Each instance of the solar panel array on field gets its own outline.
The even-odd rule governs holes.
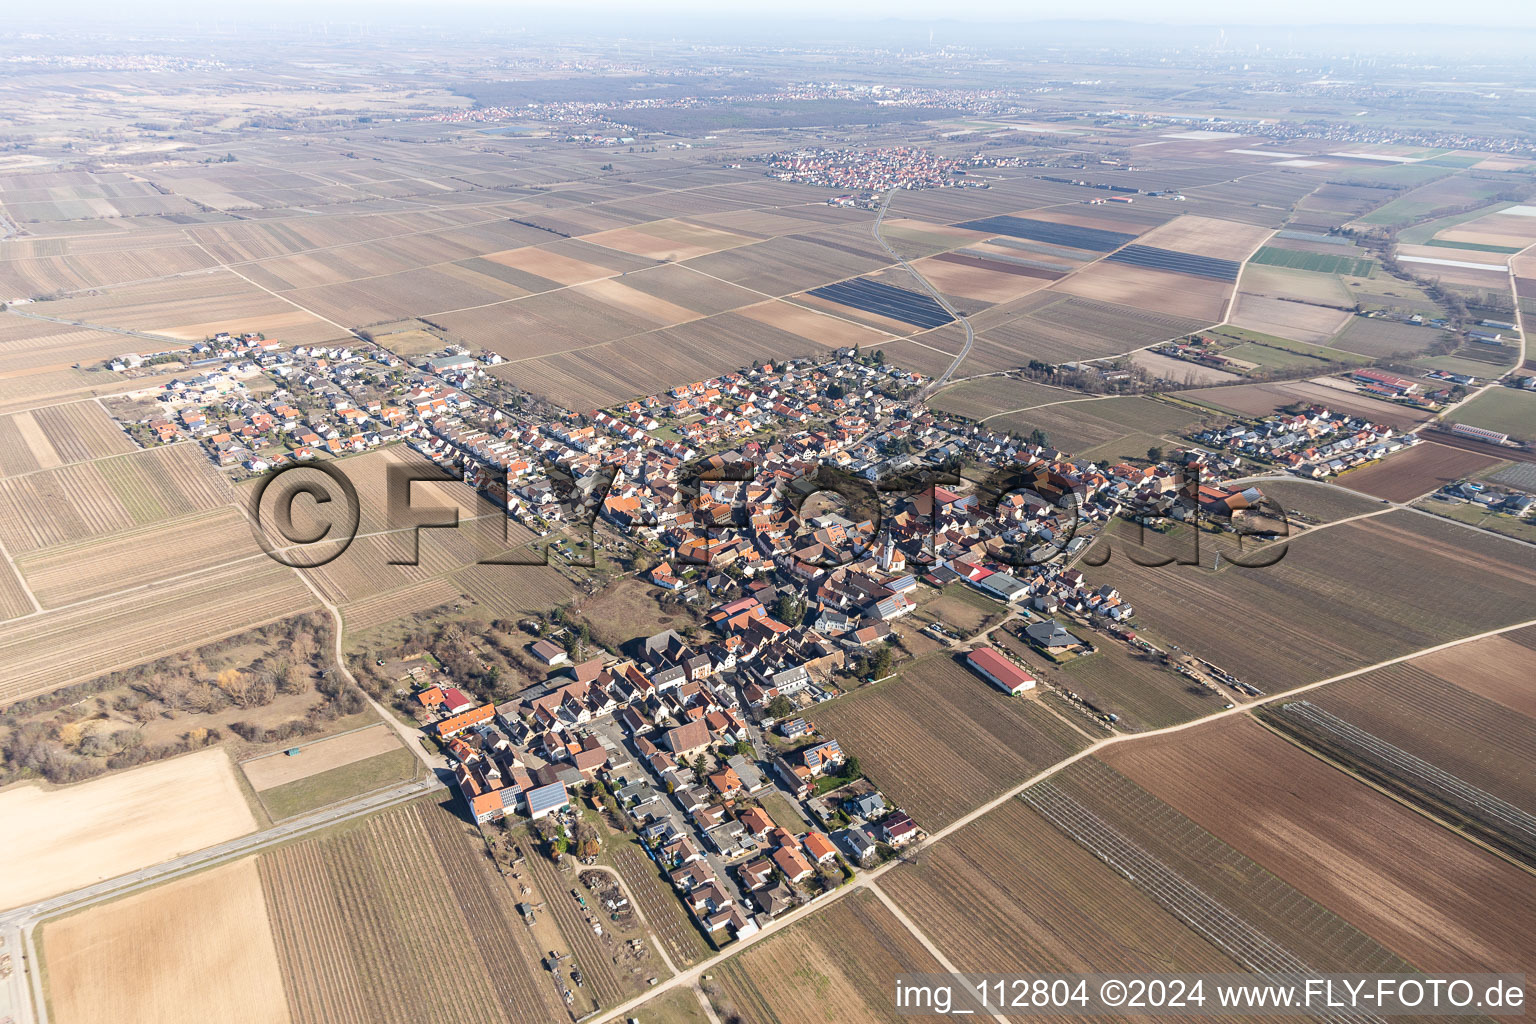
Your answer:
[[[1123,249],[1107,257],[1107,261],[1228,281],[1236,281],[1241,264],[1236,261],[1203,256],[1140,245],[1128,245]]]
[[[1109,252],[1135,239],[1136,235],[1100,229],[1001,215],[955,225],[964,229],[1014,237],[1097,252]]]
[[[860,310],[881,315],[924,328],[932,328],[951,322],[954,318],[932,298],[913,292],[883,284],[864,278],[858,278],[813,289],[809,294]]]

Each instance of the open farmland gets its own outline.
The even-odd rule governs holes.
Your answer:
[[[1094,706],[1119,716],[1118,728],[1131,731],[1163,727],[1203,716],[1219,710],[1227,697],[1180,674],[1155,655],[1145,654],[1118,641],[1096,639],[1098,650],[1094,655],[1069,661],[1052,672],[1053,681],[1090,700]],[[1121,548],[1117,555],[1124,558],[1126,549]]]
[[[57,544],[79,541],[196,512],[211,510],[231,503],[231,490],[227,480],[218,474],[197,445],[177,444],[0,480],[0,541],[13,556]]]
[[[1198,737],[1159,738],[1109,750],[1103,758],[1137,785],[1220,838],[1423,970],[1495,971],[1513,960],[1523,963],[1536,949],[1536,897],[1524,873],[1314,758],[1250,721],[1231,719],[1201,727]],[[1224,779],[1222,786],[1204,785],[1200,779]],[[1103,793],[1108,800],[1128,782]]]
[[[50,305],[50,315],[72,320],[163,335],[172,343],[202,340],[220,330],[262,332],[295,344],[319,342],[343,336],[342,330],[223,270],[188,277],[129,284],[85,296],[66,298]]]
[[[1258,480],[1254,483],[1266,496],[1275,500],[1285,511],[1293,526],[1329,522],[1381,509],[1381,501],[1355,494],[1332,484],[1298,479],[1279,478]]]
[[[1143,620],[1156,625],[1158,635],[1225,668],[1248,683],[1270,692],[1320,679],[1441,642],[1521,620],[1530,614],[1529,592],[1536,583],[1536,551],[1511,541],[1409,511],[1396,511],[1315,533],[1294,534],[1281,561],[1267,568],[1243,569],[1227,564],[1218,572],[1189,566],[1141,567],[1120,559],[1088,572],[1090,583],[1115,585]]]
[[[317,601],[292,570],[264,557],[250,562],[227,563],[164,584],[103,597],[0,625],[0,704],[42,693],[83,679],[193,647],[316,607]]]
[[[1271,234],[1270,229],[1260,226],[1185,214],[1154,228],[1138,239],[1141,246],[1152,247],[1222,261],[1243,261],[1263,241]]]
[[[1231,323],[1245,329],[1275,335],[1292,341],[1318,345],[1326,344],[1349,320],[1351,315],[1344,310],[1257,293],[1245,287],[1238,295],[1231,318]]]
[[[1430,442],[1422,442],[1409,449],[1390,455],[1386,458],[1348,471],[1336,479],[1339,484],[1359,492],[1394,502],[1406,502],[1436,490],[1444,485],[1476,474],[1496,464],[1497,459]]]
[[[591,345],[574,351],[533,358],[516,359],[493,368],[491,374],[576,411],[603,408],[621,400],[665,390],[680,382],[694,381],[748,365],[756,359],[812,355],[840,345],[836,340],[809,339],[738,313],[731,312],[609,343]]]
[[[1016,304],[997,306],[972,319],[978,331],[975,350],[963,366],[968,372],[1024,366],[1033,358],[1053,362],[1095,358],[1122,353],[1185,335],[1209,325],[1212,319],[1165,314],[1078,296],[1062,296],[1052,289],[1030,295]]]
[[[419,801],[266,853],[259,859],[269,918],[276,939],[291,1019],[297,1024],[412,1024],[423,1019],[481,1019],[491,1006],[496,1018],[522,1024],[547,1024],[563,1015],[552,985],[538,963],[540,954],[516,912],[511,892],[455,815],[427,801]]]
[[[1372,357],[1379,357],[1397,354],[1417,354],[1427,349],[1444,335],[1437,329],[1384,319],[1353,316],[1330,344],[1334,347]]]
[[[95,400],[39,408],[0,417],[0,475],[9,476],[135,451],[137,447]]]
[[[288,1024],[290,1019],[255,858],[248,857],[45,924],[43,930],[52,1018],[63,1024],[196,1024],[211,1020],[236,1024]]]
[[[1052,292],[1073,295],[1099,302],[1115,304],[1137,310],[1202,321],[1202,325],[1222,322],[1235,275],[1226,278],[1175,272],[1171,270],[1122,262],[1103,261],[1060,281],[1051,288]]]
[[[1141,434],[1153,435],[1174,434],[1198,424],[1198,416],[1187,409],[1143,397],[1115,397],[1102,399],[1089,399],[1044,405],[1038,408],[999,416],[986,421],[990,427],[1027,435],[1034,429],[1043,429],[1052,445],[1074,454],[1112,444],[1130,435]],[[1143,457],[1150,444],[1142,444],[1139,450],[1124,454]]]
[[[241,767],[254,790],[260,792],[380,754],[401,749],[400,742],[393,730],[381,724],[298,746],[299,755],[287,757],[283,751],[242,762]]]
[[[1527,812],[1536,812],[1536,783],[1527,771],[1509,771],[1511,763],[1528,763],[1536,753],[1536,696],[1528,682],[1536,668],[1536,631],[1529,629],[1489,638],[1361,675],[1306,694],[1306,700],[1457,778]]]
[[[813,718],[821,733],[837,738],[845,750],[858,756],[865,771],[896,805],[905,807],[924,828],[937,829],[1043,767],[1086,744],[1087,738],[1032,699],[1007,698],[943,651],[906,667],[898,679],[864,688],[818,708]]]
[[[1512,182],[1501,180],[1501,175],[1482,175],[1461,174],[1443,178],[1407,192],[1359,219],[1362,225],[1408,225],[1437,211],[1443,211],[1490,200],[1496,195],[1511,188]]]
[[[240,790],[233,767],[223,750],[210,748],[64,788],[25,784],[0,790],[0,814],[12,830],[7,842],[9,870],[0,877],[0,910],[73,890],[223,842],[256,830],[256,822]],[[112,808],[112,814],[102,815],[101,808]]]
[[[164,580],[227,563],[264,557],[245,518],[234,508],[222,508],[173,518],[158,524],[69,544],[58,544],[17,557],[16,564],[39,603],[48,609],[124,590],[148,586]]]
[[[1272,973],[1320,971],[1389,972],[1408,970],[1407,963],[1344,917],[1321,904],[1209,830],[1097,759],[1087,758],[1023,792],[1021,799],[1095,856],[1106,860],[1143,892],[1249,971]]]
[[[1010,800],[924,851],[923,855],[888,872],[878,882],[963,973],[1005,973],[1017,971],[1022,962],[1041,972],[1137,971],[1156,972],[1237,970],[1235,963],[1106,864],[1064,835],[1020,800]],[[1027,876],[1027,885],[1021,885],[1021,869]]]
[[[1483,845],[1525,864],[1536,864],[1536,816],[1475,783],[1394,743],[1348,719],[1342,718],[1307,699],[1282,701],[1262,708],[1261,721],[1296,743],[1411,805],[1418,807]]]
[[[1350,255],[1338,255],[1271,246],[1263,246],[1250,259],[1254,264],[1277,266],[1325,274],[1344,274],[1362,277],[1369,277],[1374,265],[1372,260],[1356,258]]]
[[[928,401],[931,408],[977,420],[983,420],[1001,413],[1057,401],[1071,400],[1081,397],[1075,392],[1012,377],[990,376],[966,381],[946,388]]]
[[[1137,233],[1116,232],[1108,230],[1013,216],[997,216],[963,223],[955,226],[968,231],[1019,238],[1094,252],[1109,252],[1134,240]]]
[[[840,899],[811,918],[755,945],[712,970],[721,990],[715,998],[719,1011],[746,1024],[773,1024],[780,1021],[819,1020],[866,1024],[901,1021],[893,1005],[891,981],[899,973],[941,972],[941,966],[873,893],[855,892]]]

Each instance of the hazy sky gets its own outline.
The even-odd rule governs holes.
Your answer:
[[[1449,4],[1441,0],[1289,0],[1260,3],[1249,0],[1101,0],[1075,4],[1052,0],[966,0],[962,3],[914,2],[910,0],[777,0],[760,5],[704,0],[640,0],[628,4],[613,0],[562,0],[531,3],[520,0],[258,0],[240,4],[209,4],[199,0],[62,0],[48,5],[14,12],[29,21],[66,11],[96,9],[118,20],[138,12],[147,17],[239,18],[298,17],[316,21],[332,18],[430,21],[471,12],[503,22],[523,19],[545,22],[608,12],[625,19],[647,16],[695,18],[717,22],[735,18],[754,22],[806,18],[796,29],[813,29],[817,21],[880,20],[974,22],[1088,21],[1107,20],[1168,24],[1304,26],[1311,25],[1451,25],[1536,28],[1536,3],[1531,0],[1479,0],[1475,3]]]

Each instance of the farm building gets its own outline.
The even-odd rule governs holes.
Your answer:
[[[1451,426],[1449,432],[1474,439],[1499,444],[1508,442],[1508,434],[1466,424],[1457,423]]]
[[[1017,695],[1035,686],[1035,679],[1014,665],[992,648],[984,647],[972,651],[967,657],[968,664],[979,674],[993,685],[1011,695]]]
[[[548,666],[558,665],[569,661],[569,656],[563,648],[547,640],[538,640],[531,645],[530,650],[539,661]]]
[[[523,794],[526,805],[526,811],[531,820],[537,820],[569,805],[569,799],[565,784],[556,782],[549,785],[528,789]]]

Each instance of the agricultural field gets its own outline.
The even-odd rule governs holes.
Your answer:
[[[1536,555],[1526,546],[1417,513],[1394,511],[1316,533],[1298,532],[1287,543],[1284,558],[1268,568],[1244,569],[1227,564],[1214,574],[1208,566],[1142,567],[1118,560],[1087,572],[1090,583],[1115,585],[1143,621],[1155,624],[1158,636],[1215,663],[1250,684],[1272,693],[1522,619],[1530,605],[1524,595],[1536,580]],[[1272,656],[1277,650],[1288,652],[1283,660]]]
[[[1102,638],[1094,638],[1098,651],[1091,656],[1074,659],[1051,671],[1052,681],[1091,701],[1096,707],[1119,716],[1118,729],[1133,731],[1164,727],[1207,715],[1221,709],[1228,697],[1196,683],[1168,667],[1158,656],[1145,654],[1118,641]],[[1116,557],[1126,557],[1123,548]]]
[[[1467,424],[1508,434],[1513,438],[1524,440],[1536,440],[1536,392],[1504,387],[1494,387],[1448,414],[1445,419],[1450,422]]]
[[[433,577],[395,590],[382,592],[372,597],[345,604],[341,608],[345,634],[365,633],[405,617],[461,600],[462,596],[458,587],[447,578]]]
[[[427,801],[418,801],[264,853],[258,861],[268,914],[278,951],[290,1019],[297,1024],[411,1024],[422,1019],[480,1019],[490,1006],[497,1018],[524,1024],[546,1024],[564,1014],[527,927],[519,921],[511,891],[484,855],[480,843],[452,813]]]
[[[963,301],[991,304],[1011,301],[1037,291],[1063,275],[1060,271],[993,258],[973,250],[963,250],[957,253],[946,253],[914,263],[914,269],[943,293]]]
[[[818,708],[813,717],[820,733],[837,738],[845,751],[857,755],[866,773],[895,804],[908,810],[922,827],[936,829],[1027,778],[1033,772],[1086,745],[1087,738],[1032,699],[1007,698],[944,651],[908,665],[897,679],[863,688]]]
[[[235,634],[315,607],[319,603],[292,570],[264,557],[247,563],[226,563],[154,587],[101,597],[0,626],[0,703],[9,702]]]
[[[235,509],[226,507],[177,517],[157,524],[72,543],[57,544],[16,557],[15,564],[43,608],[53,608],[121,591],[154,585],[160,581],[225,564],[267,558],[257,544],[248,521]]]
[[[49,315],[87,324],[128,329],[165,336],[167,343],[198,341],[221,330],[265,333],[293,344],[317,343],[345,336],[343,331],[222,269],[194,276],[121,285],[88,295],[66,298],[50,304]],[[120,338],[117,351],[124,347]]]
[[[1251,291],[1246,287],[1238,294],[1230,322],[1240,328],[1275,335],[1291,341],[1324,346],[1352,317],[1346,310],[1306,302],[1290,301],[1286,298]],[[1245,279],[1256,276],[1249,274]]]
[[[221,749],[207,749],[63,788],[26,783],[0,790],[0,813],[13,829],[7,845],[11,868],[0,879],[0,909],[20,906],[159,863],[254,831],[258,825],[241,791],[231,761]],[[112,814],[102,815],[103,807],[112,808]]]
[[[1470,244],[1478,246],[1495,246],[1500,248],[1523,249],[1536,242],[1536,207],[1526,205],[1506,206],[1500,205],[1482,216],[1452,224],[1436,233],[1433,239],[1458,244]]]
[[[1182,273],[1160,268],[1103,261],[1062,280],[1049,291],[1163,315],[1190,319],[1209,324],[1222,322],[1232,288],[1232,279]]]
[[[242,762],[240,766],[252,788],[266,801],[269,793],[344,767],[402,751],[403,747],[393,730],[382,724],[378,724],[321,740],[297,745],[295,756],[279,751]],[[407,762],[404,775],[408,779],[414,770]],[[288,815],[273,814],[274,819]]]
[[[1272,234],[1266,227],[1188,214],[1183,214],[1148,232],[1136,241],[1141,245],[1223,261],[1241,261],[1247,259],[1257,246]]]
[[[988,376],[965,381],[946,388],[929,400],[929,407],[976,420],[984,420],[1002,413],[1058,401],[1070,401],[1081,397],[1078,393],[1012,377]]]
[[[903,1020],[895,1012],[890,981],[898,974],[942,971],[936,960],[872,892],[853,892],[818,912],[815,916],[758,943],[712,970],[717,990],[710,994],[718,1015],[750,1024],[771,1024],[778,1021],[811,1019],[866,1024]]]
[[[1386,458],[1346,472],[1335,480],[1341,486],[1389,501],[1406,502],[1435,490],[1444,485],[1476,474],[1497,463],[1497,459],[1430,442],[1422,442],[1414,447],[1391,455]]]
[[[421,760],[411,751],[397,745],[393,750],[357,759],[294,781],[283,783],[258,791],[258,799],[273,822],[284,820],[358,796],[410,781],[421,773]]]
[[[1334,484],[1296,479],[1277,478],[1260,480],[1255,483],[1266,496],[1272,498],[1285,510],[1293,528],[1315,523],[1326,523],[1378,510],[1382,507],[1381,501],[1355,494]]]
[[[1130,779],[1105,760],[1087,757],[1025,791],[1020,798],[1091,854],[1111,860],[1133,885],[1249,971],[1398,972],[1409,969],[1405,956],[1377,938],[1350,910],[1335,906],[1305,880],[1288,877],[1251,851],[1221,820],[1205,812],[1219,804],[1246,801],[1248,792],[1285,788],[1286,774],[1268,773],[1270,762],[1248,757],[1249,777],[1258,772],[1271,786],[1221,788],[1229,800],[1211,800],[1196,814],[1185,794],[1210,791],[1209,776],[1171,776],[1149,782],[1142,774]],[[1340,831],[1353,830],[1358,818],[1330,815],[1331,807],[1320,800],[1313,807]],[[1327,846],[1289,845],[1292,854],[1307,858],[1320,874],[1327,869],[1308,855],[1327,852]],[[1107,749],[1141,754],[1152,740]],[[1263,817],[1267,805],[1248,801],[1254,817]],[[1180,753],[1197,749],[1185,739]],[[1316,763],[1325,778],[1330,769]],[[1205,726],[1209,734],[1221,726]]]
[[[1337,412],[1359,415],[1402,431],[1426,422],[1431,416],[1428,412],[1368,398],[1351,391],[1305,381],[1286,383],[1259,383],[1182,392],[1179,398],[1243,416],[1267,416],[1275,411],[1295,406],[1321,404]]]
[[[1375,358],[1396,355],[1410,356],[1422,352],[1444,337],[1443,332],[1431,327],[1421,326],[1380,318],[1353,316],[1331,343],[1333,347]]]
[[[1181,971],[1223,972],[1238,969],[1235,963],[1116,871],[1054,827],[1021,800],[1010,800],[882,876],[878,883],[963,973],[1012,973],[1024,962],[1043,972],[1121,971],[1157,973]],[[1021,866],[1027,865],[1028,885],[1020,885]]]
[[[93,538],[231,504],[232,493],[227,480],[217,472],[197,445],[179,444],[0,479],[0,542],[14,556],[54,545]]]
[[[638,841],[610,835],[606,849],[609,859],[623,880],[625,888],[644,915],[654,940],[658,941],[676,965],[683,967],[703,959],[710,950],[702,934],[684,908],[669,880],[663,878],[658,867],[640,848]]]
[[[11,476],[134,451],[137,447],[95,400],[39,408],[0,417],[0,476]]]
[[[695,992],[689,987],[680,986],[672,988],[642,1004],[634,1010],[633,1016],[642,1021],[660,1024],[711,1024]]]
[[[53,1018],[63,1024],[89,1024],[109,1020],[123,1024],[192,1024],[212,1020],[241,1024],[287,1024],[291,1020],[255,857],[247,857],[44,924],[41,934],[46,952],[48,992]]]
[[[1492,971],[1536,949],[1536,896],[1518,869],[1343,774],[1253,722],[1238,718],[1200,727],[1198,742],[1160,738],[1108,749],[1102,759],[1151,796],[1166,802],[1176,813],[1217,836],[1422,970]],[[1213,788],[1198,780],[1220,777],[1227,784]]]
[[[1051,445],[1076,455],[1109,446],[1133,436],[1150,435],[1155,438],[1178,433],[1198,424],[1199,414],[1184,408],[1145,397],[1116,397],[1061,403],[996,417],[987,421],[990,428],[1013,431],[1027,437],[1033,429],[1043,429]],[[1127,457],[1144,458],[1150,444],[1142,444],[1138,449],[1122,453]]]
[[[1275,246],[1264,246],[1254,253],[1249,262],[1256,264],[1283,267],[1324,274],[1342,274],[1361,277],[1370,277],[1375,261],[1348,256],[1305,251]]]
[[[1190,334],[1209,325],[1214,319],[1171,315],[1075,296],[1062,297],[1052,288],[1014,303],[997,306],[971,318],[978,332],[975,349],[962,368],[965,373],[1022,366],[1034,359],[1055,362],[1095,358],[1118,354]]]
[[[1389,226],[1410,224],[1438,210],[1444,210],[1492,199],[1495,195],[1511,189],[1517,183],[1503,180],[1497,175],[1481,175],[1459,174],[1437,180],[1410,191],[1358,219],[1360,224]]]

